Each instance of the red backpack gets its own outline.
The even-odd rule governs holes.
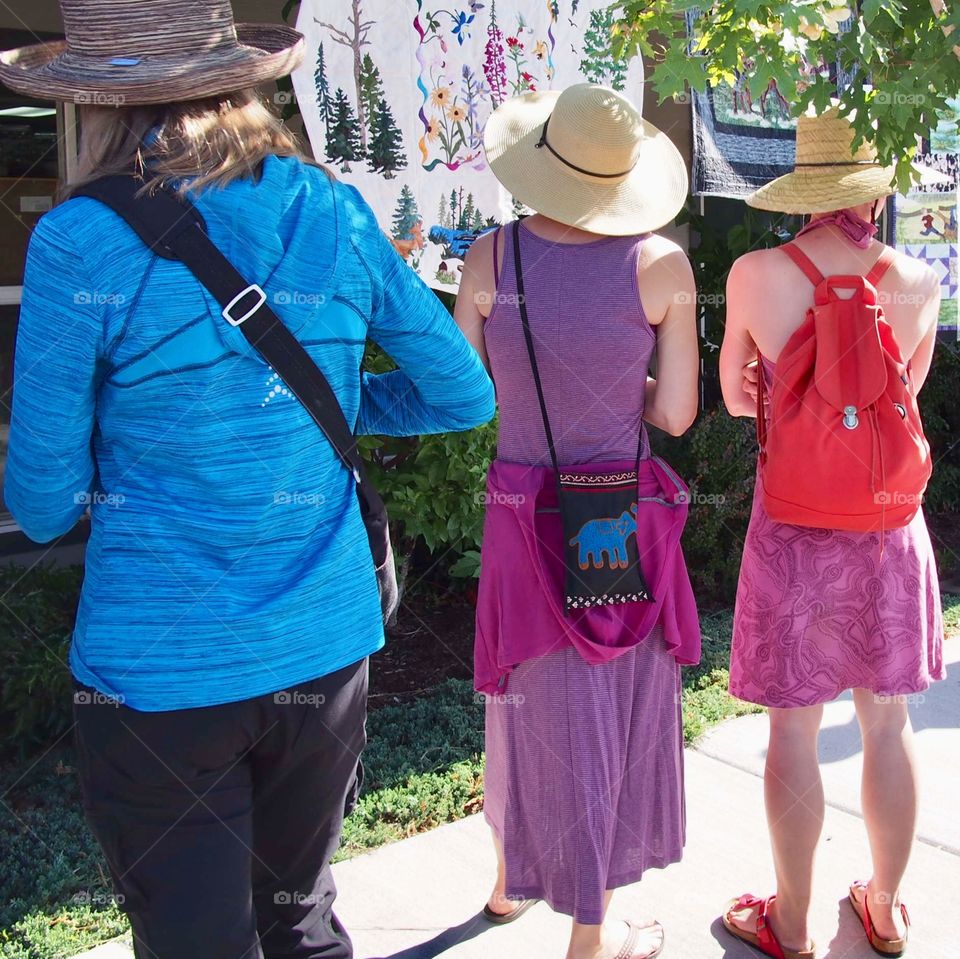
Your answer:
[[[809,527],[867,532],[906,526],[918,511],[932,468],[929,446],[924,436],[908,363],[904,363],[897,341],[878,301],[876,285],[894,260],[894,252],[887,246],[867,275],[838,275],[824,278],[809,258],[792,243],[781,248],[816,286],[815,303],[778,358],[770,399],[770,425],[766,419],[763,361],[759,363],[757,434],[760,448],[760,478],[764,508],[775,521]],[[836,289],[854,289],[853,297],[841,298]]]

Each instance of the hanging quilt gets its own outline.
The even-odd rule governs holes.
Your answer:
[[[709,87],[705,93],[694,93],[692,98],[694,142],[692,192],[696,195],[743,197],[776,178],[793,170],[795,160],[796,108],[786,100],[773,78],[762,89],[747,76],[756,64],[746,59],[733,73],[736,82]],[[828,76],[840,92],[857,80],[855,72],[844,71],[840,64],[804,63],[800,84],[818,75]],[[835,15],[827,28],[835,33],[848,33],[856,21],[852,16],[841,22]],[[694,39],[699,11],[695,8],[686,12],[687,33]],[[691,43],[690,56],[696,56]]]
[[[294,90],[314,153],[341,179],[358,187],[401,255],[433,288],[456,290],[465,253],[479,234],[514,216],[519,207],[489,172],[482,149],[483,128],[490,113],[505,99],[527,91],[559,89],[583,80],[613,87],[641,106],[643,76],[639,58],[627,64],[612,57],[609,40],[613,16],[605,0],[460,0],[303,0],[296,27],[306,36],[306,57],[293,76]]]
[[[694,147],[692,192],[696,195],[743,197],[776,178],[792,171],[795,158],[795,120],[791,116],[791,109],[774,82],[764,90],[755,94],[744,77],[734,86],[723,84],[693,95],[693,121]]]
[[[896,246],[908,254],[927,263],[940,277],[941,287],[940,330],[958,330],[958,182],[958,162],[960,158],[957,153],[926,153],[915,156],[915,163],[933,170],[949,178],[953,185],[930,185],[918,184],[905,195],[897,195],[893,202],[894,233]]]

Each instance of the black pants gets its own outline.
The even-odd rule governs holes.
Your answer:
[[[329,863],[338,846],[343,818],[356,799],[360,774],[359,757],[365,743],[367,660],[298,687],[232,704],[149,714],[112,703],[81,685],[74,702],[80,775],[86,815],[108,861],[119,903],[131,920],[136,959],[316,959],[351,959],[350,938],[331,910],[336,894]]]

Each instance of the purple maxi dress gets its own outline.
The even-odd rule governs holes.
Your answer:
[[[685,837],[679,664],[698,659],[700,638],[695,608],[681,557],[670,596],[661,598],[671,634],[669,647],[660,624],[651,627],[607,661],[590,665],[555,626],[556,636],[531,644],[555,650],[504,669],[499,692],[487,698],[485,816],[505,848],[507,896],[539,899],[581,923],[600,924],[606,890],[637,882],[648,867],[663,867],[680,859]],[[541,239],[521,225],[525,288],[546,400],[561,464],[584,464],[634,460],[641,431],[646,377],[656,335],[644,315],[637,285],[637,260],[643,237],[608,237],[584,244],[558,244]],[[498,459],[513,464],[548,465],[549,456],[516,301],[511,230],[504,229],[497,241],[506,244],[496,303],[485,326],[485,342],[498,395],[500,418]],[[499,576],[529,576],[529,591],[541,588],[524,559],[498,555],[488,513],[481,573],[481,597],[498,594],[484,585]],[[510,612],[490,600],[478,612],[478,622],[507,630]],[[496,643],[478,633],[478,663],[490,663]],[[620,607],[622,614],[628,632],[632,606]],[[478,687],[484,688],[484,669],[478,669]],[[649,455],[644,432],[643,455]]]

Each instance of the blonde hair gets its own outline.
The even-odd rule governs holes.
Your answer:
[[[296,138],[268,108],[253,88],[203,99],[165,104],[112,107],[86,104],[80,108],[80,147],[76,177],[62,189],[61,199],[67,199],[75,189],[98,178],[119,173],[143,177],[145,192],[167,182],[189,180],[189,184],[180,183],[180,189],[201,190],[210,187],[222,187],[239,178],[256,178],[262,161],[269,155],[295,157],[316,166],[302,151]]]

